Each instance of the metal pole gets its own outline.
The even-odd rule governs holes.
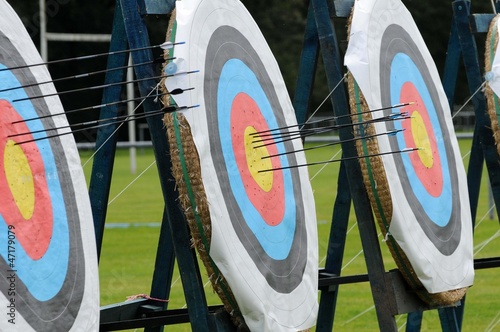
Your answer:
[[[41,56],[44,62],[48,62],[48,50],[47,35],[46,37],[47,31],[46,6],[45,0],[39,0],[40,28],[40,48]]]

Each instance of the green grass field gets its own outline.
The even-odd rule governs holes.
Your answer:
[[[101,306],[124,301],[129,296],[143,293],[149,294],[159,231],[159,227],[149,223],[160,223],[164,204],[152,151],[139,149],[137,155],[137,174],[130,174],[128,151],[119,151],[116,158],[113,176],[107,220],[108,227],[105,231],[100,267]],[[500,284],[498,280],[498,269],[477,270],[474,286],[468,292],[463,328],[464,331],[500,331]],[[341,286],[335,318],[335,331],[379,331],[369,283],[358,284]],[[318,226],[320,267],[324,265],[333,205],[337,191],[338,163],[333,163],[324,167],[314,166],[309,169],[316,202]],[[491,220],[488,212],[490,208],[486,172],[483,172],[482,190],[479,204],[474,243],[476,258],[500,256],[499,222],[495,212]],[[345,251],[343,275],[365,273],[366,269],[355,218],[351,212],[347,243]],[[182,284],[176,272],[172,286],[169,308],[180,308],[185,306]],[[339,151],[339,147],[309,151],[307,157],[309,162],[331,159]],[[441,329],[436,311],[425,312],[422,331],[435,331]],[[386,270],[396,267],[385,245],[380,238]],[[207,284],[206,291],[209,304],[216,304],[220,302]],[[471,142],[463,139],[460,143],[462,155],[467,155]],[[189,324],[167,328],[174,331],[190,331]],[[397,317],[398,325],[403,331],[406,318],[405,314]],[[90,178],[91,162],[84,167],[87,179]],[[91,152],[81,152],[83,163],[89,158]],[[121,227],[120,223],[133,223],[128,227]],[[468,164],[467,156],[463,163]]]

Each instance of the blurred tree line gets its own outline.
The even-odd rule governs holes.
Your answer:
[[[302,45],[309,0],[242,0],[260,27],[279,64],[290,94],[293,97]],[[80,0],[47,0],[48,32],[98,33],[111,34],[115,0],[104,0],[91,2]],[[402,0],[412,14],[427,44],[439,70],[443,70],[450,30],[452,12],[451,1],[432,1]],[[94,54],[108,51],[108,44],[102,43],[49,42],[49,60],[61,59],[89,54]],[[39,45],[40,31],[39,0],[7,0],[21,17],[36,45]],[[54,78],[102,69],[106,68],[106,58],[95,60],[50,65],[50,70]],[[62,100],[67,110],[100,103],[100,91],[94,91],[78,96],[63,96]],[[152,44],[160,44],[164,39],[169,17],[155,17],[147,17]],[[321,61],[318,70],[311,108],[314,109],[329,94]],[[102,84],[103,77],[101,78],[78,82],[71,81],[55,85],[61,91],[86,86]],[[335,21],[341,52],[346,50],[346,19],[338,17]],[[475,13],[492,13],[491,2],[487,0],[474,0],[470,10]],[[461,83],[456,99],[458,103],[468,98],[468,88]],[[70,123],[81,121],[82,115],[71,115]],[[484,43],[481,35],[478,39],[480,58]],[[324,107],[323,112],[328,112],[329,108]],[[160,56],[159,50],[154,54]]]

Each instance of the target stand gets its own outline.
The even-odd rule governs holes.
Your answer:
[[[394,272],[385,273],[370,210],[365,208],[368,204],[361,181],[353,180],[349,183],[347,179],[360,179],[361,175],[356,163],[344,162],[341,166],[328,252],[325,270],[320,272],[320,283],[329,280],[327,275],[339,275],[341,266],[351,195],[355,209],[368,270],[368,276],[358,276],[357,280],[352,277],[332,277],[332,284],[342,284],[342,280],[370,281],[380,330],[389,331],[396,329],[393,315],[403,312],[409,312],[406,331],[420,331],[422,312],[428,309],[438,309],[443,331],[460,331],[465,301],[463,299],[458,307],[438,308],[421,307],[414,310],[406,304],[419,305],[411,300],[413,294],[408,294],[404,288],[398,288],[398,283],[393,280]],[[463,61],[471,94],[477,90],[483,81],[479,64],[478,55],[473,33],[485,33],[493,15],[482,14],[470,15],[470,1],[452,1],[453,19],[443,84],[451,106],[453,102],[460,61]],[[306,44],[303,54],[303,64],[312,63],[312,59],[317,59],[320,44],[330,89],[334,87],[342,78],[341,62],[334,28],[328,17],[344,18],[349,15],[353,1],[335,1],[333,7],[319,0],[312,2],[309,14]],[[484,96],[481,94],[473,99],[476,121],[470,165],[468,171],[468,180],[473,221],[476,216],[482,167],[485,161],[497,209],[500,196],[498,192],[499,170],[498,158],[490,127],[489,119],[485,112],[486,106]],[[318,331],[332,331],[337,291],[337,286],[322,289],[318,327]],[[305,118],[309,89],[313,80],[312,72],[307,77],[307,65],[303,65],[295,102],[296,110]],[[348,108],[345,91],[340,86],[331,97],[336,115],[342,115]],[[499,258],[494,258],[475,260],[474,269],[499,267]],[[346,143],[342,148],[345,157],[355,156],[355,148]],[[350,133],[338,132],[342,140],[349,138]]]
[[[409,313],[407,330],[416,331],[420,329],[421,314],[424,310],[439,309],[444,331],[454,331],[453,327],[461,324],[461,309],[439,308],[430,307],[423,302],[408,288],[397,270],[387,272],[384,267],[373,215],[362,177],[359,163],[353,159],[341,163],[326,264],[319,272],[319,288],[321,292],[317,331],[332,331],[339,285],[360,282],[369,282],[375,304],[379,328],[384,331],[397,331],[395,315]],[[175,259],[178,263],[188,309],[168,309],[166,303],[143,299],[106,306],[101,309],[101,331],[107,331],[146,327],[146,331],[161,331],[164,325],[190,322],[193,331],[231,331],[236,329],[221,306],[208,306],[195,252],[191,246],[189,230],[183,213],[178,206],[178,195],[171,171],[171,160],[164,152],[169,150],[160,115],[148,118],[165,204],[159,243],[150,295],[156,298],[169,298]],[[313,88],[314,74],[321,54],[330,90],[335,90],[330,99],[336,116],[346,115],[349,109],[344,86],[334,87],[343,77],[339,47],[332,18],[343,20],[349,15],[354,0],[311,0],[309,10],[298,82],[294,102],[298,122],[304,122]],[[110,51],[151,46],[143,16],[149,14],[168,15],[174,7],[174,0],[117,0]],[[101,250],[117,137],[111,134],[117,126],[110,125],[99,130],[96,143],[97,148],[90,186],[90,193],[99,255]],[[444,80],[445,89],[452,104],[459,61],[463,57],[471,89],[481,85],[481,76],[477,62],[477,51],[465,42],[475,42],[469,30],[464,27],[469,20],[468,1],[453,1],[454,19]],[[469,172],[469,185],[478,184],[484,159],[489,169],[495,201],[500,200],[500,173],[495,171],[498,167],[498,156],[491,157],[489,145],[483,143],[488,136],[485,129],[489,120],[482,115],[481,103],[475,103],[477,122]],[[368,270],[367,275],[340,276],[351,203],[353,202]],[[121,87],[113,86],[104,90],[103,105],[119,100]],[[152,65],[135,67],[138,80],[157,77]],[[117,54],[109,57],[108,70],[126,66],[128,56]],[[153,60],[151,50],[145,50],[132,53],[134,63],[145,63]],[[122,69],[107,72],[106,84],[125,81],[125,73]],[[143,81],[138,85],[144,98],[158,82],[152,79]],[[342,146],[344,158],[357,156],[354,143],[344,142]],[[101,111],[101,119],[117,116],[117,106],[106,106]],[[471,186],[473,217],[477,206],[479,187]],[[146,112],[156,111],[159,106],[147,97],[143,105]],[[476,262],[476,268],[497,266],[498,259]],[[353,138],[349,129],[341,129],[338,134],[343,141]],[[480,17],[477,22],[485,21],[489,17]]]
[[[485,95],[481,93],[475,94],[481,86],[484,80],[484,74],[481,69],[475,36],[487,33],[494,14],[472,14],[470,10],[471,1],[460,0],[451,2],[453,14],[451,30],[443,78],[443,86],[448,97],[450,107],[453,107],[458,74],[461,62],[465,71],[470,94],[474,97],[472,101],[475,117],[475,126],[467,175],[471,211],[473,224],[476,219],[483,165],[486,165],[490,185],[498,217],[500,214],[500,163],[491,127],[491,122],[486,110],[487,110]],[[465,305],[465,297],[460,306],[438,310],[443,331],[460,331],[462,324]],[[474,259],[474,269],[495,268],[500,267],[500,257],[490,257],[492,258]],[[420,314],[413,314],[412,321],[420,322],[421,318]],[[495,1],[496,12],[500,12],[500,1]]]
[[[151,133],[165,204],[150,296],[155,298],[168,299],[171,285],[175,258],[180,270],[188,309],[167,310],[167,304],[158,301],[142,299],[112,305],[101,308],[101,316],[100,331],[119,330],[144,327],[148,331],[161,331],[164,325],[190,322],[194,331],[234,330],[228,315],[221,307],[208,307],[196,255],[190,243],[190,236],[183,212],[179,208],[177,203],[178,195],[171,171],[171,162],[165,153],[168,149],[168,144],[162,123],[162,115],[148,117],[148,124]],[[153,59],[147,27],[142,17],[147,14],[166,15],[173,9],[174,1],[157,1],[117,0],[116,4],[110,51],[143,48],[132,53],[134,63],[152,63]],[[110,135],[118,126],[112,125],[98,131],[95,147],[99,149],[95,157],[90,184],[90,194],[95,226],[98,254],[101,250],[112,172],[117,140],[115,135]],[[143,97],[147,96],[152,86],[156,86],[158,82],[151,78],[157,76],[152,65],[135,66],[135,75],[142,81],[139,85],[140,92]],[[126,66],[128,59],[127,54],[119,53],[108,57],[108,70]],[[121,91],[120,85],[103,91],[103,105],[119,100]],[[106,83],[125,82],[125,70],[113,70],[107,72]],[[115,105],[101,108],[100,119],[111,118],[117,115],[118,109]],[[145,112],[158,111],[158,105],[150,98],[146,98],[143,105]]]
[[[340,130],[339,134],[342,145],[343,156],[346,160],[341,163],[338,184],[338,189],[334,209],[327,257],[324,270],[320,270],[320,287],[321,293],[320,308],[317,331],[332,331],[339,284],[369,281],[375,305],[380,331],[398,331],[394,315],[434,309],[417,298],[414,292],[410,291],[402,280],[400,272],[396,270],[387,272],[385,270],[374,220],[369,201],[362,179],[361,170],[358,161],[354,159],[357,155],[355,144],[351,143],[353,135],[350,129]],[[335,1],[333,5],[321,0],[311,0],[306,35],[294,104],[299,120],[304,120],[312,87],[319,54],[321,53],[327,78],[329,89],[333,91],[331,98],[335,116],[339,116],[339,123],[348,113],[349,106],[343,85],[334,88],[343,76],[341,56],[334,26],[331,17],[344,21],[350,14],[354,1]],[[345,245],[351,200],[353,202],[360,233],[368,274],[360,276],[340,276]]]
[[[371,213],[365,208],[368,204],[361,181],[353,180],[349,183],[347,179],[361,179],[357,164],[345,162],[341,166],[328,252],[325,270],[320,272],[320,284],[328,279],[327,274],[340,275],[350,201],[352,197],[355,209],[368,270],[368,276],[364,277],[359,276],[357,281],[370,281],[380,330],[388,331],[396,329],[393,316],[397,313],[409,312],[406,331],[420,331],[423,310],[434,309],[424,306],[413,311],[405,301],[412,298],[412,294],[406,294],[405,288],[397,288],[397,281],[390,280],[394,272],[385,273]],[[328,17],[343,18],[349,16],[353,1],[335,1],[332,7],[319,0],[312,0],[309,14],[306,46],[303,53],[302,80],[303,85],[297,88],[295,104],[297,112],[305,118],[308,96],[313,80],[312,72],[307,77],[307,63],[318,64],[312,59],[317,59],[320,44],[330,89],[332,89],[342,77],[341,63],[335,30]],[[470,1],[452,1],[453,18],[443,84],[451,106],[453,103],[459,66],[462,59],[466,72],[471,95],[479,88],[483,81],[479,64],[477,49],[473,33],[485,33],[493,16],[489,14],[470,15]],[[490,127],[489,119],[485,111],[486,105],[483,94],[479,94],[473,100],[476,117],[476,121],[471,158],[468,171],[468,181],[473,221],[476,216],[483,163],[486,162],[489,178],[498,212],[500,195],[498,191],[500,166]],[[336,285],[322,290],[318,323],[318,331],[332,331],[337,291]],[[465,301],[461,301],[461,306],[438,309],[443,331],[460,331]],[[331,97],[336,116],[348,109],[345,92],[340,86]],[[475,260],[474,269],[499,267],[500,258],[492,258]],[[355,148],[348,144],[342,146],[345,157],[355,156]],[[339,132],[342,141],[351,134]],[[342,277],[336,277],[338,284],[342,283]],[[499,4],[497,0],[496,4],[498,12]]]

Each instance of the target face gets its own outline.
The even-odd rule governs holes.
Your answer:
[[[299,176],[297,171],[287,170],[258,173],[258,171],[298,164],[293,155],[270,158],[268,164],[261,164],[262,159],[249,156],[252,152],[258,155],[273,155],[287,151],[293,151],[293,146],[287,142],[277,142],[266,147],[254,148],[260,144],[249,134],[286,126],[277,97],[272,90],[272,84],[258,55],[241,33],[230,27],[221,27],[212,34],[207,53],[207,59],[213,59],[205,67],[213,69],[205,75],[205,104],[208,110],[214,109],[218,112],[207,112],[209,132],[216,132],[220,134],[213,137],[213,153],[224,157],[218,168],[219,181],[226,183],[230,189],[222,191],[226,204],[233,212],[231,221],[239,239],[243,244],[256,266],[265,277],[272,288],[282,293],[292,292],[301,281],[306,262],[307,251],[301,250],[299,243],[307,244],[303,212]],[[266,177],[259,181],[256,177]],[[214,77],[220,72],[220,77]],[[289,280],[290,275],[295,276]]]
[[[500,156],[500,129],[498,124],[500,115],[500,102],[498,97],[500,94],[500,57],[496,54],[500,54],[498,50],[499,31],[498,27],[499,23],[498,15],[491,21],[487,36],[485,48],[485,80],[486,78],[485,94],[487,102],[488,112],[491,123],[491,127],[497,147],[497,152]]]
[[[190,124],[200,159],[203,182],[209,203],[212,222],[212,236],[210,254],[229,283],[248,326],[256,330],[304,329],[314,325],[317,308],[317,241],[314,205],[307,170],[298,168],[275,170],[305,163],[304,153],[292,153],[300,148],[302,142],[284,141],[278,138],[271,141],[259,142],[268,130],[296,125],[295,115],[276,62],[253,20],[238,0],[208,1],[187,0],[177,3],[176,41],[186,41],[187,45],[174,48],[175,61],[179,70],[201,70],[200,75],[168,78],[165,84],[169,90],[184,86],[195,86],[195,91],[173,97],[179,106],[201,104],[200,109],[183,113]]]
[[[498,96],[500,93],[500,57],[497,56],[499,47],[498,38],[499,40],[499,23],[498,16],[495,16],[490,24],[485,47],[485,77],[488,84],[486,85],[487,89],[491,89],[494,93],[491,97],[487,94],[488,99],[490,97],[496,103],[491,105],[499,108]]]
[[[460,211],[460,200],[452,196],[458,192],[453,190],[458,184],[456,162],[450,140],[443,137],[450,137],[446,124],[436,88],[421,54],[414,42],[404,29],[396,25],[390,25],[382,37],[381,48],[383,52],[379,61],[390,64],[390,68],[381,72],[381,100],[384,105],[394,105],[402,103],[415,103],[403,108],[411,118],[386,124],[388,129],[405,129],[403,133],[390,140],[391,151],[400,151],[406,148],[420,148],[420,150],[407,153],[394,154],[398,176],[404,188],[409,188],[403,192],[414,214],[420,217],[415,219],[420,225],[427,237],[442,254],[448,256],[455,251],[460,241],[461,224]]]
[[[409,13],[399,0],[383,1],[359,0],[355,5],[349,45],[345,62],[359,85],[371,110],[406,103],[412,103],[404,107],[373,112],[374,118],[407,112],[407,118],[375,124],[375,131],[380,134],[398,130],[396,135],[379,136],[376,141],[381,152],[395,152],[382,157],[392,201],[392,214],[389,231],[404,252],[417,276],[430,294],[471,286],[473,279],[472,244],[471,220],[465,172],[461,160],[446,97],[433,61]],[[373,185],[369,190],[377,193],[377,188]],[[418,149],[405,153],[406,149]]]
[[[97,328],[99,307],[98,303],[97,266],[95,252],[90,209],[84,181],[75,144],[71,139],[60,139],[42,140],[21,144],[25,141],[46,137],[45,133],[30,134],[32,132],[60,126],[66,120],[56,123],[53,118],[36,119],[41,116],[63,111],[58,99],[47,100],[40,98],[29,100],[25,98],[54,92],[53,86],[47,87],[36,86],[25,88],[21,86],[51,79],[45,69],[38,67],[9,70],[9,68],[42,62],[21,23],[7,3],[0,2],[2,13],[9,13],[9,20],[0,23],[0,108],[0,169],[0,237],[6,245],[0,248],[0,301],[4,307],[9,306],[9,319],[0,320],[0,330],[8,330],[14,326],[25,331],[69,331],[76,328]],[[22,40],[22,45],[18,44],[13,40]]]

